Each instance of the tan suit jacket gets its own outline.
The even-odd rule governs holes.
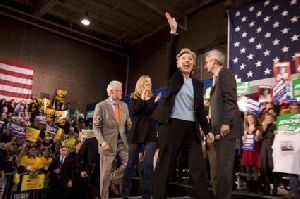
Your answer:
[[[93,128],[94,132],[100,146],[104,142],[106,142],[110,145],[110,149],[106,151],[102,151],[99,146],[99,154],[110,155],[115,155],[117,152],[117,146],[118,136],[120,135],[121,138],[126,147],[128,148],[127,136],[125,133],[125,128],[130,129],[132,124],[130,118],[127,104],[121,101],[118,102],[119,106],[120,114],[120,121],[118,125],[115,117],[114,112],[109,99],[105,100],[97,104],[94,112],[93,121]]]

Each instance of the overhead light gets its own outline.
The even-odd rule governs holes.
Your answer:
[[[89,26],[90,24],[90,20],[87,18],[83,18],[81,21],[81,23],[85,26]]]

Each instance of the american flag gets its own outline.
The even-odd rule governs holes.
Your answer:
[[[8,100],[14,99],[17,102],[22,101],[20,100],[30,101],[32,97],[32,88],[33,74],[33,70],[32,66],[21,64],[11,61],[8,60],[0,59],[0,99],[4,98]]]
[[[259,0],[255,1],[252,1],[229,10],[229,65],[229,69],[235,74],[236,78],[244,82],[249,81],[273,77],[273,62],[284,62],[289,61],[291,64],[291,72],[295,74],[295,59],[294,55],[296,52],[300,52],[300,0],[266,0],[264,1]]]

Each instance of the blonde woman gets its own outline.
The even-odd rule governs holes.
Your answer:
[[[133,175],[136,164],[137,166],[138,160],[139,148],[141,144],[144,144],[145,151],[144,152],[144,173],[142,183],[143,181],[143,189],[142,198],[150,199],[152,195],[153,183],[153,159],[157,144],[157,137],[155,125],[155,121],[150,117],[158,102],[161,96],[161,93],[156,96],[153,95],[151,90],[152,86],[150,77],[146,75],[142,75],[138,80],[136,84],[135,90],[131,97],[131,104],[130,108],[133,115],[133,121],[132,128],[130,132],[128,137],[129,149],[129,154],[128,161],[123,178],[122,187],[122,198],[128,198],[130,193],[131,185],[131,178]]]

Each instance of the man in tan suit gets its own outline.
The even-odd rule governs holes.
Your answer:
[[[127,104],[121,101],[122,97],[122,84],[117,81],[111,81],[107,88],[109,98],[97,104],[94,112],[93,123],[93,129],[99,144],[100,162],[100,197],[103,199],[107,199],[109,194],[109,186],[112,185],[114,186],[122,184],[121,183],[123,175],[128,159],[128,148],[127,137],[125,133],[126,126],[129,130],[131,127],[131,121],[129,117],[129,113],[128,109]],[[121,158],[122,164],[118,169],[112,172],[112,164],[116,156],[117,155]]]

